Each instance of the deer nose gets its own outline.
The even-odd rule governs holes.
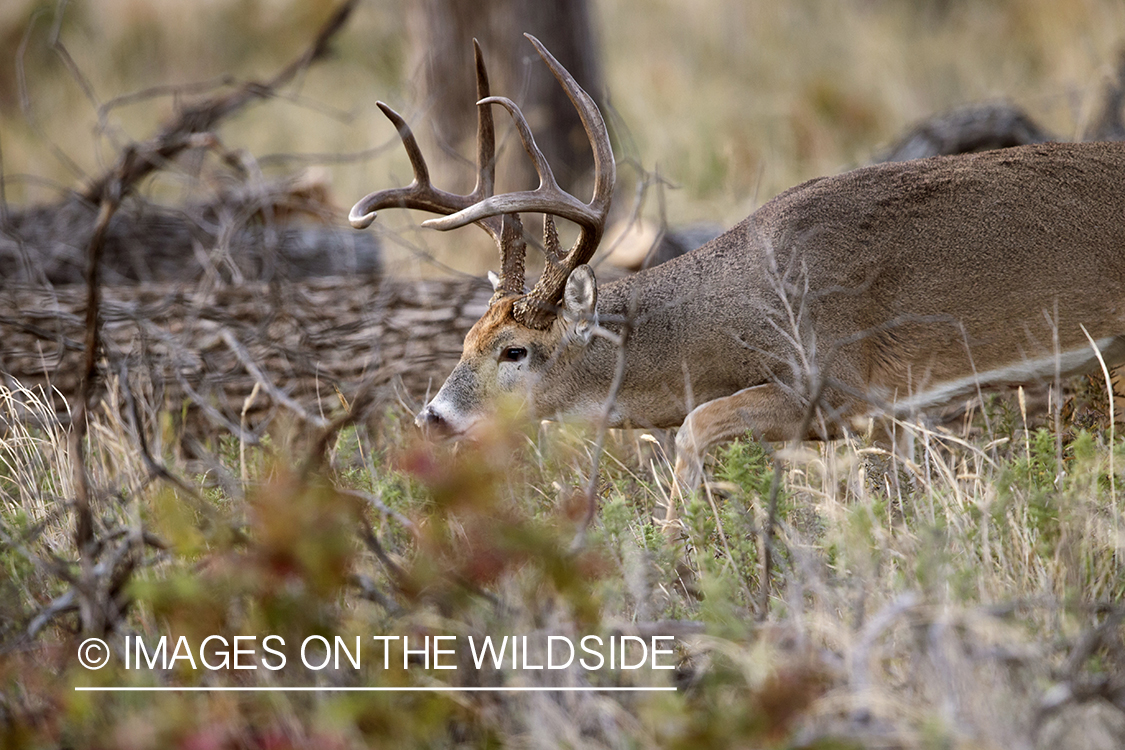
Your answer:
[[[432,437],[448,435],[451,431],[449,423],[433,408],[432,404],[427,404],[416,416],[415,421],[416,425],[423,430],[427,437]]]

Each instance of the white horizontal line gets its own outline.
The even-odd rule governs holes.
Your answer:
[[[678,691],[676,687],[555,687],[540,686],[520,687],[452,687],[448,686],[428,687],[415,686],[401,687],[329,687],[307,686],[255,687],[231,686],[207,687],[167,687],[163,686],[147,687],[115,686],[77,686],[73,689],[77,692],[641,692]]]

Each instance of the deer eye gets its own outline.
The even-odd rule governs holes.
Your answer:
[[[499,362],[521,362],[527,355],[527,349],[522,347],[509,347],[502,350],[499,357]]]

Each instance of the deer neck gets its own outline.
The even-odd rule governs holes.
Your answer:
[[[556,373],[545,376],[539,399],[555,403],[554,412],[599,419],[607,417],[609,427],[677,427],[694,406],[749,384],[744,382],[749,373],[726,366],[719,352],[702,348],[698,329],[708,321],[695,320],[697,307],[678,282],[678,273],[690,272],[690,261],[675,268],[658,267],[605,285],[599,290],[597,310],[601,335],[595,335],[586,346],[560,357]],[[728,345],[738,346],[733,337]]]

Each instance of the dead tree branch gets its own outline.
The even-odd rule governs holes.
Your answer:
[[[129,146],[108,173],[92,181],[82,195],[92,202],[100,202],[104,196],[115,192],[122,197],[148,175],[161,168],[185,150],[201,145],[199,136],[210,132],[222,121],[252,102],[273,97],[278,89],[286,85],[298,74],[325,56],[331,41],[346,23],[358,0],[346,0],[337,9],[319,31],[311,45],[304,52],[266,82],[246,82],[227,94],[212,97],[181,111],[178,117],[147,142]]]

